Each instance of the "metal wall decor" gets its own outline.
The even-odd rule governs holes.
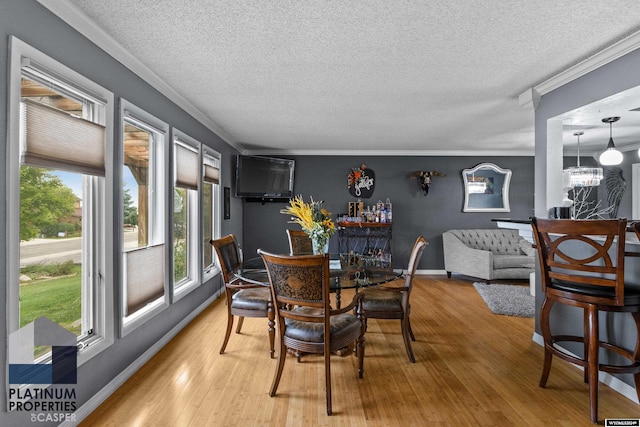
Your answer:
[[[432,182],[432,177],[436,176],[445,178],[446,174],[440,172],[433,170],[435,171],[418,171],[412,172],[409,176],[410,179],[419,179],[419,185],[425,196],[428,194],[430,186]]]
[[[607,201],[610,209],[609,214],[609,218],[614,219],[618,217],[618,209],[627,185],[626,181],[622,175],[623,170],[619,167],[612,167],[607,170],[605,178],[605,185],[607,192]]]
[[[375,185],[375,175],[374,171],[368,168],[366,164],[362,164],[359,168],[353,168],[348,175],[348,187],[350,194],[354,197],[366,199],[371,197],[374,191]]]

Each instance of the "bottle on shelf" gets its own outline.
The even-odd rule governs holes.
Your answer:
[[[385,207],[387,212],[386,218],[388,223],[392,223],[392,206],[391,202],[389,198],[387,198]]]

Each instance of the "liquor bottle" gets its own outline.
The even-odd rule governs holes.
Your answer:
[[[389,198],[387,198],[386,201],[386,207],[387,213],[386,218],[388,223],[392,223],[392,205]]]

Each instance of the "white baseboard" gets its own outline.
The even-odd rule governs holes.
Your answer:
[[[639,404],[638,397],[635,388],[612,375],[604,372],[599,372],[599,381],[626,397],[637,404]],[[542,336],[534,331],[532,341],[544,347],[544,341]],[[580,366],[571,364],[583,372],[584,369]],[[566,351],[564,348],[559,346],[561,348]]]
[[[446,275],[446,270],[416,270],[416,274],[419,275]]]
[[[64,422],[59,425],[63,427],[74,427],[82,421],[96,409],[112,394],[120,387],[136,372],[169,342],[198,315],[216,300],[221,295],[223,290],[218,290],[216,293],[206,300],[186,317],[139,357],[135,361],[119,374],[75,412],[75,422]]]

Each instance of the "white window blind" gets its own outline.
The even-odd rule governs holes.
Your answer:
[[[192,148],[177,142],[175,144],[175,150],[176,186],[196,190],[198,189],[199,173],[198,153]]]
[[[164,294],[164,244],[155,246],[142,248],[130,251],[125,253],[126,291],[126,315],[130,315],[147,304],[155,300]]]
[[[105,177],[105,127],[96,123],[83,119],[58,109],[24,98],[21,102],[21,117],[25,131],[21,156],[22,163],[26,165],[57,169]]]
[[[214,158],[208,155],[203,156],[204,172],[204,178],[203,176],[204,181],[210,183],[215,184],[219,184],[219,159]]]

